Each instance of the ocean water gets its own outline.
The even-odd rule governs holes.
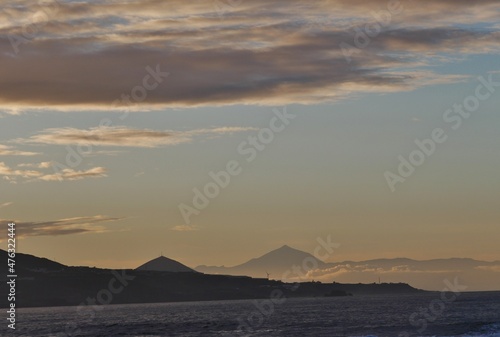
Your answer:
[[[500,337],[500,292],[483,293],[462,293],[457,296],[453,294],[429,293],[416,295],[388,296],[364,296],[321,298],[247,300],[123,305],[111,305],[103,307],[80,307],[28,308],[19,310],[15,333],[8,333],[2,328],[2,336],[146,336],[326,336],[377,336],[381,337],[390,336],[404,337],[409,336],[477,336]]]

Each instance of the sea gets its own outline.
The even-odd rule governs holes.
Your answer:
[[[17,313],[16,331],[10,332],[2,328],[2,336],[140,336],[144,337],[167,336],[307,336],[399,337],[418,336],[477,336],[500,337],[500,292],[450,293],[433,292],[413,295],[368,296],[304,298],[280,298],[271,296],[267,299],[222,301],[169,303],[69,307],[29,308],[19,309]]]

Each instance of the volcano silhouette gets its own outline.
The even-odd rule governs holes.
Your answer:
[[[154,259],[136,268],[136,270],[147,271],[156,271],[177,272],[196,272],[196,271],[188,267],[177,261],[168,258],[163,256]]]

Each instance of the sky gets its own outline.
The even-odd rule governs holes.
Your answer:
[[[319,239],[329,236],[340,245],[327,261],[360,260],[401,257],[420,259],[467,257],[490,261],[500,260],[499,136],[500,76],[500,5],[498,1],[400,0],[250,1],[246,0],[184,1],[137,0],[133,1],[42,1],[35,7],[28,0],[2,2],[0,18],[0,223],[17,222],[18,251],[52,259],[65,264],[131,269],[162,254],[192,267],[202,264],[233,266],[286,244],[312,253]]]

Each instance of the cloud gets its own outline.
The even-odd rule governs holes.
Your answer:
[[[8,115],[17,116],[22,114],[22,110],[17,107],[9,107],[11,108],[1,109],[0,110],[0,118],[6,117],[6,115]]]
[[[171,230],[174,231],[184,232],[195,231],[199,230],[199,227],[190,225],[177,225],[179,226],[172,227]]]
[[[52,166],[52,162],[41,162],[39,163],[23,163],[16,165],[19,167],[27,167],[44,168],[49,168]]]
[[[431,72],[428,67],[449,58],[462,58],[473,54],[498,53],[500,40],[498,22],[500,4],[497,0],[467,1],[438,0],[430,2],[402,0],[403,10],[384,19],[381,13],[387,13],[388,0],[330,0],[311,2],[291,0],[284,7],[282,1],[245,1],[219,8],[212,1],[198,2],[148,0],[140,1],[119,1],[106,0],[90,3],[61,0],[31,39],[20,40],[24,26],[32,21],[33,11],[28,10],[31,2],[21,1],[5,6],[0,14],[0,34],[21,42],[16,53],[8,39],[0,40],[0,105],[7,109],[27,109],[45,106],[47,110],[93,108],[97,109],[150,107],[155,108],[237,104],[261,104],[272,105],[296,103],[308,104],[333,101],[364,92],[381,92],[409,90],[434,83],[429,78],[453,82],[453,76]],[[380,24],[365,47],[356,50],[349,65],[339,45],[343,42],[353,45],[358,28],[363,29],[368,24]],[[158,83],[153,83],[148,67],[171,74]]]
[[[39,134],[24,140],[16,140],[20,142],[43,144],[70,145],[78,144],[79,145],[110,146],[137,147],[152,148],[190,142],[197,136],[220,136],[237,132],[242,132],[256,129],[252,128],[234,127],[225,127],[210,129],[202,129],[187,131],[158,131],[146,129],[133,129],[119,126],[121,127],[98,127],[85,130],[73,128],[60,128],[48,129]]]
[[[12,183],[17,183],[19,178],[26,182],[43,181],[73,181],[88,178],[95,178],[106,177],[106,169],[103,167],[96,167],[81,171],[68,168],[58,169],[54,168],[53,173],[49,173],[39,170],[25,170],[13,169],[7,166],[4,162],[0,162],[0,175],[5,180]],[[49,169],[51,166],[49,161],[36,164],[19,164],[20,167],[35,167],[41,169]]]
[[[103,167],[95,167],[90,169],[81,171],[75,170],[68,168],[64,169],[59,172],[52,174],[47,174],[39,177],[37,180],[48,181],[70,181],[81,180],[87,178],[97,178],[106,177],[107,170]]]
[[[388,276],[393,275],[410,275],[423,274],[421,275],[456,273],[460,272],[460,270],[454,269],[418,269],[409,265],[397,265],[385,266],[366,264],[339,263],[331,267],[320,269],[316,269],[306,270],[305,277],[307,279],[314,279],[329,282],[340,277],[360,278],[361,276],[365,276],[369,274],[378,275],[384,275]]]
[[[30,156],[39,155],[39,153],[23,151],[16,150],[9,146],[3,145],[0,144],[0,156]]]
[[[4,162],[0,162],[0,176],[9,177],[16,177],[29,178],[38,177],[42,175],[43,174],[38,171],[32,170],[22,170],[12,169],[7,166]]]
[[[98,150],[100,151],[95,151],[82,153],[83,156],[86,157],[90,157],[103,155],[108,156],[116,156],[125,153],[127,153],[127,151],[113,150]]]
[[[13,204],[13,202],[6,202],[1,204],[0,203],[0,208],[8,207],[9,206]]]
[[[28,222],[0,219],[0,226],[5,227],[7,223],[14,222],[16,225],[16,237],[42,236],[55,236],[76,234],[89,233],[98,233],[108,231],[108,229],[100,224],[122,220],[124,218],[110,217],[102,215],[97,215],[95,216],[81,217],[67,218],[58,220],[39,222]]]
[[[500,264],[498,265],[484,266],[480,266],[476,267],[477,270],[484,271],[495,272],[500,273]]]

